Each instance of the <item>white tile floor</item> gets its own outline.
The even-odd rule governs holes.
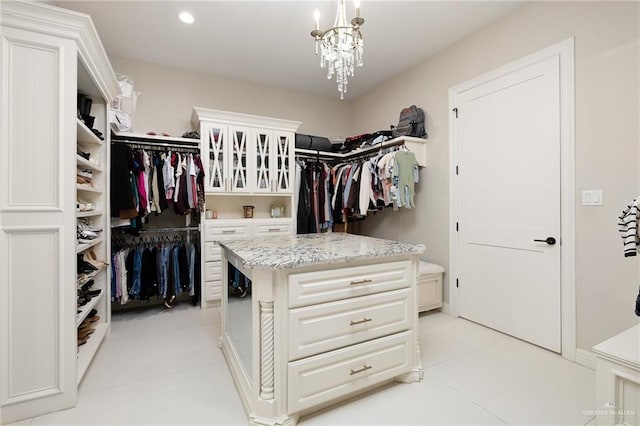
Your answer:
[[[582,411],[594,409],[594,371],[564,360],[555,354],[462,319],[435,312],[420,316],[420,345],[425,376],[423,382],[411,384],[394,383],[367,395],[347,401],[330,409],[301,419],[299,425],[475,425],[498,424],[583,425],[593,420]],[[80,387],[78,404],[75,408],[37,417],[18,424],[22,425],[160,425],[210,424],[215,425],[242,425],[248,422],[217,342],[220,331],[219,310],[215,308],[204,311],[188,306],[177,306],[171,311],[149,311],[114,315],[111,335],[106,338]]]

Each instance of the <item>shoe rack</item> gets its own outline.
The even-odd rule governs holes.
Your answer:
[[[76,253],[77,279],[76,283],[77,305],[76,315],[77,371],[77,383],[81,381],[107,332],[110,324],[110,289],[109,244],[110,238],[108,220],[108,151],[107,147],[108,129],[107,104],[95,86],[83,65],[78,63],[77,123],[76,184],[76,224],[77,230]]]

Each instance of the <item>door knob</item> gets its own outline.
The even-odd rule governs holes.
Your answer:
[[[555,245],[556,243],[556,239],[553,237],[548,237],[545,239],[534,239],[534,242],[544,242],[549,245]]]

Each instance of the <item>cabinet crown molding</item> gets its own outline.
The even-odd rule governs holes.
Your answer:
[[[0,9],[0,21],[2,26],[74,40],[77,44],[79,58],[92,76],[102,95],[110,103],[120,92],[118,82],[105,50],[98,35],[97,31],[89,15],[61,8],[38,2],[30,2],[19,0],[2,1]]]
[[[193,107],[192,120],[193,127],[198,129],[201,121],[208,121],[221,122],[228,124],[246,126],[257,126],[274,130],[279,130],[296,132],[301,123],[303,122],[262,116],[233,112],[217,110],[199,107]]]

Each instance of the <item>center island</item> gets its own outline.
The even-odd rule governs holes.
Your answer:
[[[300,417],[391,381],[412,382],[422,380],[418,341],[416,287],[419,258],[425,246],[341,233],[264,237],[221,241],[223,282],[221,347],[251,424],[260,425],[295,425]]]

